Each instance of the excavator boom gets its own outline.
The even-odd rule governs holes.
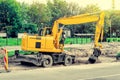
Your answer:
[[[59,37],[57,38],[58,40],[60,36],[57,35],[59,26],[59,24],[68,25],[77,24],[81,24],[93,22],[98,22],[96,24],[95,37],[94,42],[94,46],[95,48],[98,47],[102,48],[102,46],[99,42],[98,44],[100,38],[102,41],[103,37],[103,33],[104,21],[104,12],[102,12],[100,13],[85,14],[69,17],[67,17],[61,18],[55,21],[52,29],[52,34],[53,32],[54,37]],[[57,43],[59,43],[58,41]]]

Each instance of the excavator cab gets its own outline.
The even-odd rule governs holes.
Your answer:
[[[38,35],[41,36],[51,35],[52,31],[52,28],[48,27],[47,27],[40,29]]]

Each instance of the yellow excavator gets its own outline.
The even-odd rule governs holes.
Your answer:
[[[75,55],[71,55],[66,53],[64,53],[64,41],[65,39],[64,34],[65,36],[64,29],[63,31],[64,26],[60,27],[60,25],[65,25],[82,24],[92,22],[96,22],[95,38],[94,41],[94,51],[93,53],[88,60],[91,63],[95,63],[96,59],[100,56],[101,52],[102,45],[99,42],[100,38],[102,41],[103,35],[104,17],[104,12],[99,12],[101,13],[91,13],[83,14],[75,16],[67,17],[60,18],[54,22],[54,24],[52,28],[46,27],[40,30],[39,31],[38,35],[23,34],[25,35],[22,38],[22,43],[21,48],[26,54],[26,52],[30,52],[31,53],[26,55],[20,54],[20,51],[18,50],[15,51],[16,59],[22,63],[22,64],[28,62],[28,63],[32,63],[38,66],[42,66],[47,67],[52,66],[54,64],[62,63],[67,66],[73,63],[74,63],[75,59]]]

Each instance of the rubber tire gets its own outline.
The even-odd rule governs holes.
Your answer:
[[[53,60],[51,56],[49,55],[43,55],[43,59],[44,59],[42,63],[42,66],[45,67],[49,67],[53,65]]]
[[[65,56],[64,63],[65,66],[68,66],[72,64],[72,57],[70,56]],[[69,62],[68,63],[68,61],[69,61]]]

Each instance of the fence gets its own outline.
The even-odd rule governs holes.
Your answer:
[[[12,46],[21,45],[21,38],[0,38],[0,46]],[[79,38],[75,37],[77,38],[66,38],[65,40],[65,44],[85,44],[93,42],[92,41],[92,39],[90,38]],[[120,42],[120,38],[106,38],[106,42]]]
[[[0,46],[11,46],[20,45],[21,43],[21,38],[0,38]],[[92,41],[91,38],[66,38],[65,40],[65,44],[83,44],[90,43]]]
[[[107,38],[106,41],[109,42],[120,42],[120,38]]]
[[[0,46],[11,46],[20,45],[21,43],[21,38],[0,38]]]
[[[91,43],[92,41],[92,39],[90,38],[66,38],[65,40],[65,44],[82,44]]]

